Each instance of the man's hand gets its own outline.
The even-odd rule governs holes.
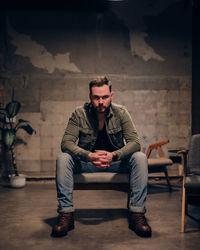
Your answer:
[[[112,162],[112,159],[114,154],[110,152],[102,150],[95,150],[94,154],[93,152],[89,153],[88,158],[89,161],[92,162],[93,165],[95,165],[95,167],[102,169],[108,168],[109,167],[111,162]]]

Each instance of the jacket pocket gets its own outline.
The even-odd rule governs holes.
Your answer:
[[[89,150],[91,146],[91,144],[93,140],[93,135],[92,130],[91,130],[87,128],[81,128],[79,132],[79,139],[78,146],[84,149]]]
[[[120,128],[113,128],[115,129],[110,129],[108,132],[109,137],[113,145],[117,147],[118,148],[122,148],[124,146],[123,133],[122,129]]]

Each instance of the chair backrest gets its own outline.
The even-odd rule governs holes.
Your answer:
[[[188,158],[187,173],[192,174],[200,175],[200,134],[195,134],[197,135],[192,135],[190,143],[189,151],[188,156]]]

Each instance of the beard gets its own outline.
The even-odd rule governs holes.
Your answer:
[[[106,115],[109,111],[111,104],[111,102],[108,107],[107,107],[103,105],[99,105],[96,107],[93,106],[93,107],[97,113],[101,114],[106,113]]]

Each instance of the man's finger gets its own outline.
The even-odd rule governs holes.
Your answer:
[[[94,152],[98,155],[96,156],[106,156],[107,154],[103,152]]]
[[[98,159],[100,160],[102,164],[108,164],[109,162],[107,158],[102,158]]]
[[[101,165],[101,161],[98,161],[96,160],[92,162],[94,166],[95,165]]]
[[[107,151],[101,150],[95,150],[95,154],[96,153],[99,155],[107,155]]]

